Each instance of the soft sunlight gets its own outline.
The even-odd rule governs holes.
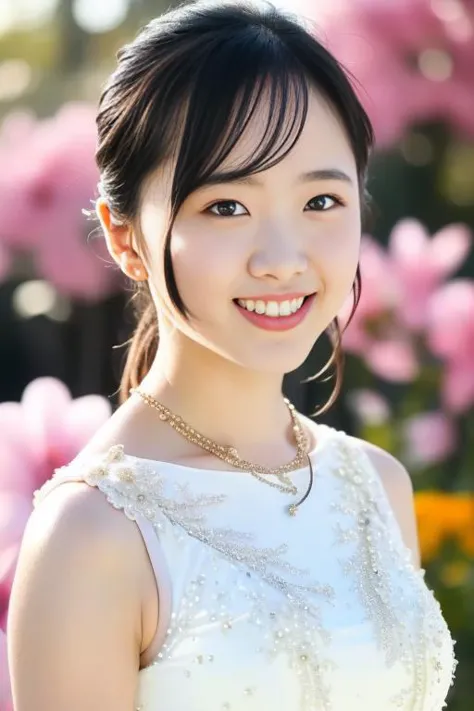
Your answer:
[[[50,17],[56,8],[59,0],[14,0],[0,0],[0,34],[7,32],[16,27],[22,28],[27,27],[31,27],[45,23]]]
[[[101,3],[96,0],[75,0],[74,5],[74,16],[77,23],[81,28],[90,33],[98,33],[110,31],[121,24],[127,15],[129,0],[111,0]]]

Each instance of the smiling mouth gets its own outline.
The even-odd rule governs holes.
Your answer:
[[[261,316],[278,319],[287,318],[299,312],[310,298],[315,296],[315,292],[305,296],[301,296],[284,300],[279,299],[278,301],[269,299],[234,299],[234,302],[243,310],[250,313]]]

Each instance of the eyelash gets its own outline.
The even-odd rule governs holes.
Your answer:
[[[219,217],[225,219],[232,217],[239,217],[246,216],[243,214],[237,215],[219,215],[212,211],[213,208],[223,205],[240,205],[244,207],[239,201],[233,200],[221,200],[215,202],[204,211],[214,217]],[[305,211],[322,212],[328,212],[334,209],[345,205],[344,201],[335,195],[327,194],[320,194],[310,199],[306,205],[316,200],[323,198],[328,198],[336,204],[325,210],[307,210],[305,205]],[[248,212],[245,207],[246,213],[248,216]]]
[[[344,201],[340,198],[334,195],[330,194],[321,194],[312,198],[308,201],[307,206],[311,202],[318,199],[323,198],[328,198],[332,200],[335,204],[335,205],[326,210],[321,210],[321,212],[326,212],[330,211],[336,207],[336,206],[341,207],[345,205]],[[320,210],[312,210],[317,212]]]

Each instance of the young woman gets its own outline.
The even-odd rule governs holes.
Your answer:
[[[270,6],[195,2],[154,20],[118,55],[118,66],[103,91],[98,112],[100,195],[96,207],[111,256],[137,287],[143,306],[123,377],[121,406],[77,458],[53,477],[37,495],[25,536],[14,585],[9,622],[9,649],[15,711],[362,711],[441,711],[456,665],[450,633],[420,567],[410,478],[401,464],[379,449],[301,416],[282,396],[282,375],[300,366],[323,331],[330,333],[334,346],[333,362],[340,363],[340,337],[336,315],[352,289],[356,303],[360,285],[358,263],[367,163],[372,141],[371,126],[340,66],[305,28]]]

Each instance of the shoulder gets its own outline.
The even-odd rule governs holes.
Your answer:
[[[28,523],[28,527],[34,527],[41,537],[66,533],[72,544],[76,541],[86,543],[90,540],[101,541],[106,545],[113,545],[129,528],[128,523],[119,512],[109,505],[105,498],[97,488],[87,483],[87,473],[84,473],[84,481],[73,480],[69,481],[65,479],[59,483],[52,491],[48,491],[48,481],[44,489],[44,495],[37,496],[34,509]],[[93,474],[95,468],[91,467],[90,470]],[[55,477],[49,481],[54,482]]]
[[[72,708],[91,708],[99,699],[103,707],[119,709],[131,708],[136,682],[136,673],[143,637],[142,625],[143,595],[140,577],[143,556],[133,523],[109,505],[99,491],[83,483],[67,482],[54,489],[33,511],[24,534],[14,580],[9,610],[9,630],[12,676],[17,693],[23,700],[24,708]],[[44,687],[44,677],[51,679],[51,684]]]
[[[403,464],[395,457],[381,448],[369,442],[353,437],[348,437],[362,449],[371,462],[381,481],[391,507],[401,531],[404,542],[412,551],[414,564],[418,567],[420,566],[420,556],[416,515],[415,511],[413,483],[409,473]]]
[[[67,481],[59,484],[36,504],[25,529],[22,545],[22,559],[32,564],[37,560],[49,567],[51,575],[61,576],[65,569],[80,571],[82,576],[98,577],[109,588],[117,583],[126,584],[129,590],[134,586],[134,582],[140,571],[141,551],[142,545],[139,533],[133,523],[119,511],[112,506],[98,489],[82,481]]]
[[[376,445],[361,439],[350,437],[353,441],[355,440],[369,458],[377,471],[388,494],[394,495],[399,494],[413,496],[413,489],[411,477],[403,464],[395,457],[387,451]]]

